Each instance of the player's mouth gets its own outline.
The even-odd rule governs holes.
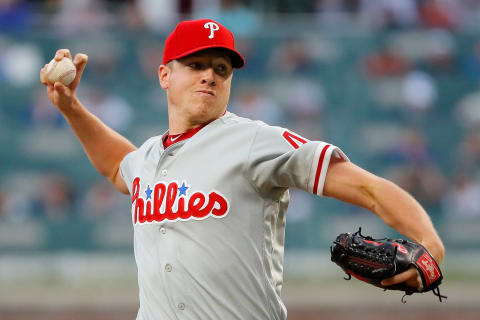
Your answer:
[[[211,96],[215,96],[215,92],[210,90],[197,90],[196,92],[201,94],[204,95]]]

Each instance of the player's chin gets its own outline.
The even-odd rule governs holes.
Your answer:
[[[199,95],[201,94],[194,96],[194,99],[192,99],[195,103],[197,105],[200,107],[202,106],[205,107],[210,107],[214,106],[217,102],[217,97],[205,94]]]
[[[202,123],[210,121],[213,119],[217,118],[215,110],[211,105],[207,104],[199,104],[191,113],[191,119],[196,122],[198,123]]]

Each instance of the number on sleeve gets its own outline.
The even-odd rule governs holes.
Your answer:
[[[287,142],[294,148],[297,149],[302,145],[308,142],[308,140],[300,136],[285,130],[282,135]]]

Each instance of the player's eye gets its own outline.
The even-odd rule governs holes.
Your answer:
[[[195,70],[200,70],[202,69],[202,65],[201,64],[197,62],[192,62],[194,63],[190,63],[189,66],[191,68]]]
[[[215,67],[215,73],[217,73],[217,74],[225,77],[228,76],[229,72],[229,68],[224,64],[220,64],[216,66]]]

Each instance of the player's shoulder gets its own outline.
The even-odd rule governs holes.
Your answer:
[[[241,117],[232,113],[227,113],[222,118],[223,122],[228,129],[229,136],[234,136],[245,137],[252,140],[251,141],[254,145],[258,145],[264,148],[269,148],[274,145],[278,148],[285,148],[289,150],[292,147],[296,149],[302,145],[311,142],[309,139],[302,136],[287,128],[281,126],[271,125],[259,120],[254,120],[247,118]]]
[[[152,148],[160,143],[162,138],[162,135],[157,135],[159,136],[154,136],[149,138],[140,146],[138,150],[142,151],[146,151]]]
[[[262,121],[239,116],[231,112],[227,112],[224,116],[220,118],[223,124],[227,126],[238,126],[251,131],[251,133],[253,129],[255,131],[260,130],[264,131],[277,132],[286,130],[287,129],[277,126],[268,124]]]
[[[279,138],[292,135],[299,136],[292,131],[287,128],[275,125],[268,124],[260,120],[249,119],[249,118],[239,116],[231,112],[227,112],[224,116],[220,118],[223,124],[228,127],[240,127],[242,132],[248,133],[265,138]],[[301,137],[302,140],[308,141],[308,139]]]
[[[244,117],[239,116],[234,113],[230,112],[226,112],[225,115],[220,118],[221,122],[225,125],[236,125],[245,126],[256,127],[264,125],[266,125],[265,123],[259,120],[255,120]]]
[[[149,138],[137,149],[129,154],[131,158],[132,157],[143,157],[153,152],[158,152],[157,147],[158,149],[161,144],[162,135],[157,135],[159,136],[154,136]]]

